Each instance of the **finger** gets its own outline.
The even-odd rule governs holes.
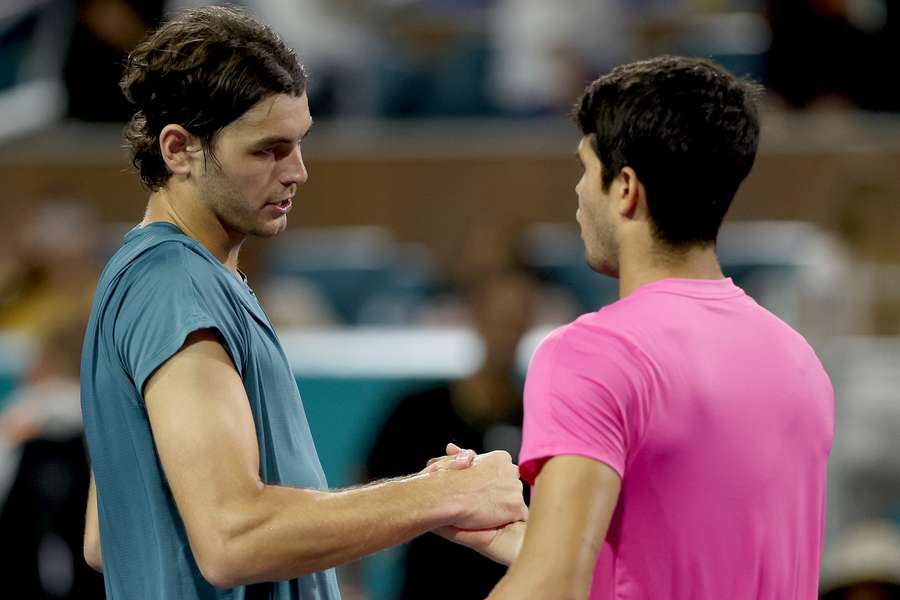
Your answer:
[[[448,456],[430,460],[423,472],[428,473],[443,470],[458,470],[465,469],[471,466],[474,462],[475,454],[471,451],[465,450],[454,456]]]
[[[438,458],[434,458],[428,461],[426,468],[422,471],[425,473],[431,473],[442,469],[443,467],[442,463],[446,461],[450,460],[450,457],[440,457]]]
[[[458,449],[459,451],[454,457],[451,468],[467,468],[473,464],[476,455],[474,451]]]
[[[432,458],[427,461],[426,466],[430,466],[435,463],[441,461],[445,460],[449,458],[457,455],[461,452],[471,452],[473,451],[464,450],[460,448],[454,444],[451,443],[447,445],[446,452],[448,453],[444,456]]]

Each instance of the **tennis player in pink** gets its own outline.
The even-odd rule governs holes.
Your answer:
[[[834,428],[834,390],[820,362],[804,338],[758,304],[722,274],[714,249],[718,230],[737,188],[752,168],[760,132],[753,87],[706,60],[664,57],[621,66],[591,84],[578,103],[576,117],[583,134],[577,153],[584,170],[577,187],[579,223],[589,266],[619,279],[621,300],[555,331],[542,342],[528,367],[520,473],[534,487],[529,519],[491,532],[448,531],[444,535],[512,566],[489,599],[694,600],[811,600],[816,598],[825,519],[826,470]]]
[[[831,385],[815,355],[803,338],[748,297],[728,279],[695,280],[669,278],[642,285],[620,301],[554,332],[542,343],[529,368],[526,390],[526,419],[519,471],[533,484],[547,465],[562,457],[576,457],[605,465],[608,476],[621,479],[621,490],[593,574],[591,599],[816,599],[819,562],[824,530],[825,469],[833,428]]]

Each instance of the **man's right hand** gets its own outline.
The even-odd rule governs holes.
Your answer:
[[[516,521],[523,521],[527,519],[527,508],[523,501],[522,488],[517,466],[512,463],[511,456],[506,451],[496,451],[476,456],[469,468],[442,471],[452,487],[450,492],[458,503],[459,509],[454,519],[448,524],[458,529],[470,530],[495,529]]]

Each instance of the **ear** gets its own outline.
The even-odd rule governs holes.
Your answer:
[[[637,176],[636,172],[630,167],[627,166],[622,168],[615,182],[616,188],[615,198],[616,198],[618,211],[621,216],[629,220],[640,218],[646,213],[646,201],[643,186]]]
[[[162,157],[170,171],[176,176],[189,177],[195,168],[197,155],[203,150],[198,139],[180,125],[168,124],[162,130],[159,137],[159,141]]]

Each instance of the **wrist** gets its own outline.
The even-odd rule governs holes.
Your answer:
[[[448,526],[456,522],[464,513],[464,502],[460,494],[455,491],[453,483],[453,478],[450,471],[442,471],[424,472],[401,479],[396,482],[404,487],[408,497],[416,499],[414,510],[420,513],[428,530],[432,530]]]
[[[431,502],[437,522],[435,528],[453,525],[463,519],[467,513],[467,500],[464,494],[459,491],[459,472],[451,470],[439,470],[425,475],[428,485],[432,491]]]
[[[509,566],[518,556],[521,550],[523,544],[526,528],[526,522],[520,521],[510,524],[498,531],[497,535],[493,538],[482,553],[489,558],[499,563]]]

